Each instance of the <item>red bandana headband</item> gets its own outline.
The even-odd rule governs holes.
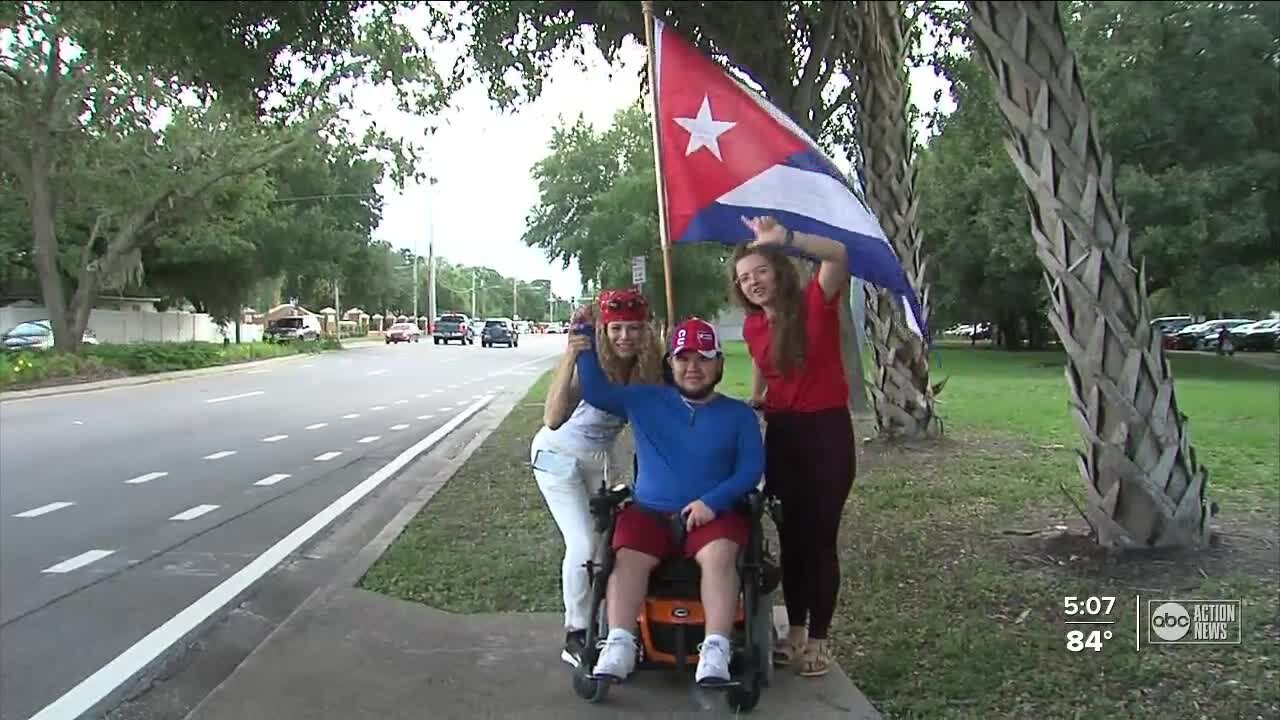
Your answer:
[[[600,322],[606,325],[611,322],[643,322],[649,319],[649,306],[643,295],[633,290],[607,290],[600,293],[598,300],[598,307],[600,318]]]

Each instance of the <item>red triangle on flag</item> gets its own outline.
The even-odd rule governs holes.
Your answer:
[[[729,191],[797,153],[811,149],[809,143],[781,123],[730,75],[659,20],[655,20],[658,131],[670,241],[679,242],[693,216]]]

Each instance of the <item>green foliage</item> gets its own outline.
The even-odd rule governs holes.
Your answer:
[[[53,381],[66,380],[88,381],[120,376],[195,369],[341,348],[335,341],[328,340],[317,343],[246,343],[226,345],[200,342],[168,342],[88,345],[78,354],[49,351],[19,351],[0,354],[0,388],[11,389],[49,384]]]
[[[164,293],[185,298],[223,318],[232,315],[282,252],[268,249],[249,225],[266,217],[271,187],[261,187],[272,164],[304,147],[346,166],[365,164],[375,186],[385,168],[397,183],[419,176],[414,145],[391,140],[370,112],[354,105],[355,90],[370,83],[393,89],[401,109],[429,115],[443,106],[452,91],[437,74],[425,50],[402,23],[401,3],[323,2],[302,4],[134,2],[20,2],[0,18],[13,32],[0,66],[0,162],[5,187],[16,187],[28,206],[35,251],[30,259],[50,313],[59,347],[73,350],[90,306],[101,288],[140,287],[147,258],[157,266],[157,284]],[[333,213],[312,224],[324,242],[345,246],[324,256],[338,264],[367,238],[378,217],[367,212],[357,221]],[[9,273],[13,252],[0,252],[0,272]],[[5,236],[0,248],[18,246]]]
[[[1126,204],[1135,257],[1144,264],[1155,310],[1162,313],[1260,313],[1280,306],[1280,287],[1275,279],[1280,262],[1280,114],[1275,112],[1280,64],[1280,15],[1257,3],[1165,2],[1068,3],[1064,17],[1106,148],[1117,164],[1117,189]],[[987,75],[963,52],[935,57],[935,65],[952,81],[957,110],[949,117],[934,120],[940,132],[920,155],[920,223],[934,259],[932,274],[935,325],[984,320],[1036,327],[1045,298],[1041,267],[1034,255],[1021,182],[1002,148],[1003,131]],[[954,32],[956,17],[945,14],[935,19]]]
[[[598,133],[582,119],[555,129],[548,156],[535,165],[533,175],[539,184],[540,200],[529,216],[524,242],[545,251],[550,259],[565,264],[576,259],[586,282],[597,288],[631,286],[631,257],[646,256],[647,280],[644,289],[657,318],[665,318],[666,308],[650,121],[644,109],[637,104],[618,112],[611,128]],[[726,304],[725,247],[706,244],[672,248],[672,278],[677,316],[714,317]]]

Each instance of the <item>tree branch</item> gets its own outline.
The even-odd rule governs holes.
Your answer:
[[[837,96],[830,105],[823,108],[815,107],[815,127],[819,130],[825,126],[828,120],[837,113],[840,109],[853,102],[855,89],[854,83],[850,82]]]
[[[818,82],[821,73],[823,60],[827,58],[836,34],[836,26],[844,4],[836,3],[818,7],[826,7],[825,12],[819,19],[822,28],[811,35],[811,40],[815,40],[812,36],[816,33],[816,41],[811,44],[812,49],[797,81],[795,93],[795,104],[797,108],[813,108],[816,116],[816,109],[814,101],[815,92],[820,89]]]
[[[14,69],[5,65],[0,65],[0,71],[12,81],[16,88],[19,97],[25,97],[26,85],[19,73]]]
[[[87,240],[82,249],[80,269],[87,268],[92,260],[92,254],[94,242],[99,235],[101,226],[103,222],[107,217],[109,213],[99,213],[90,232]]]
[[[55,25],[54,31],[48,34],[50,45],[50,50],[48,56],[48,66],[46,70],[46,85],[42,104],[43,108],[42,116],[48,118],[51,113],[57,94],[60,82],[61,64],[60,42],[61,36]]]

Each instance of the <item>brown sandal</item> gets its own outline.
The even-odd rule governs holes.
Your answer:
[[[803,677],[818,677],[826,675],[830,670],[833,660],[829,639],[815,640],[809,641],[804,649],[798,674]]]

